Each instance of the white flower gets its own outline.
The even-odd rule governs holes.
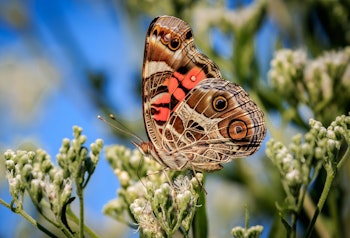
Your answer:
[[[294,169],[287,173],[285,177],[288,182],[290,186],[297,185],[301,183],[301,175],[299,170]]]

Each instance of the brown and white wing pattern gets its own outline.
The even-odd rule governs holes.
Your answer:
[[[192,31],[188,24],[180,19],[170,16],[162,16],[156,18],[151,22],[146,37],[144,59],[142,76],[143,108],[145,126],[150,141],[139,145],[142,151],[153,156],[157,161],[165,166],[175,170],[192,169],[198,171],[212,171],[222,169],[222,164],[234,158],[247,156],[252,154],[259,148],[266,133],[264,122],[264,114],[241,87],[222,78],[218,67],[206,56],[198,51],[194,44]]]

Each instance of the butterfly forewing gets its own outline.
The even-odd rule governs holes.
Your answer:
[[[164,124],[178,105],[197,83],[206,78],[211,77],[222,78],[218,67],[209,58],[198,51],[194,44],[193,39],[192,31],[187,23],[175,17],[167,16],[163,16],[154,19],[150,25],[146,37],[144,59],[142,77],[143,75],[143,104],[145,123],[148,134],[155,147],[159,147]]]

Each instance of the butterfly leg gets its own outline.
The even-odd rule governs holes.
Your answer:
[[[207,195],[208,194],[204,187],[203,183],[200,181],[199,180],[196,175],[197,174],[193,166],[191,166],[192,171],[193,175],[197,181],[201,188],[205,193]],[[204,174],[202,175],[204,176]],[[203,178],[204,181],[204,177]]]

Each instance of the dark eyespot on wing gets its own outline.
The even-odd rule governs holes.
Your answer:
[[[193,35],[191,30],[187,32],[185,38],[185,39],[189,39],[192,38]]]

